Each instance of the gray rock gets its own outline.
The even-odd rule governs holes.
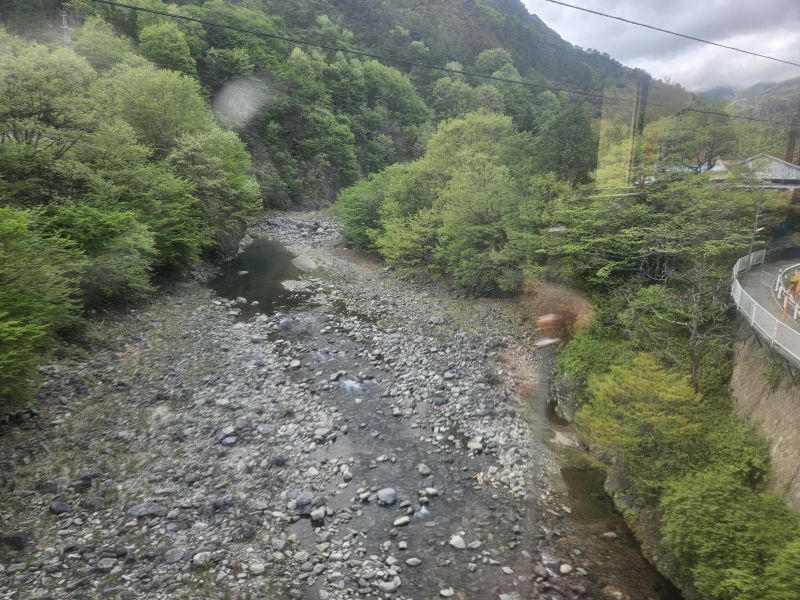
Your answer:
[[[265,573],[266,567],[264,563],[254,563],[249,565],[249,569],[250,573],[257,576]]]
[[[5,573],[15,573],[21,571],[26,570],[28,565],[25,563],[13,563],[8,566]]]
[[[395,503],[396,499],[396,489],[389,487],[380,489],[377,493],[377,500],[380,505],[391,505]]]
[[[405,562],[408,566],[417,566],[421,564],[422,562],[420,559],[415,557],[410,557],[412,558],[408,558]]]
[[[326,513],[325,507],[321,507],[311,511],[310,515],[312,520],[316,521],[320,521],[324,520]]]
[[[210,563],[213,559],[213,554],[208,551],[203,551],[195,554],[192,559],[193,564],[200,566],[204,566]]]
[[[115,558],[106,557],[99,560],[96,565],[97,570],[101,572],[108,572],[112,570],[117,563],[117,559]]]
[[[418,471],[421,476],[429,476],[431,473],[431,469],[424,463],[420,463],[417,468]]]
[[[72,512],[72,507],[69,503],[59,500],[55,500],[49,505],[49,509],[51,513],[57,515]]]
[[[183,560],[186,554],[186,550],[182,548],[172,548],[164,553],[164,561],[168,564],[173,564]]]
[[[562,575],[566,575],[572,572],[573,568],[570,564],[566,563],[562,563],[559,567],[559,571]]]
[[[148,501],[147,502],[141,503],[128,510],[129,515],[137,518],[148,517],[157,517],[167,515],[167,509],[159,503]]]
[[[455,593],[453,588],[451,587],[450,587],[439,590],[439,595],[442,597],[452,597]]]
[[[448,543],[452,547],[456,549],[466,549],[466,543],[461,535],[455,534],[450,539]]]
[[[394,520],[393,525],[394,526],[396,527],[408,525],[410,522],[410,517],[406,516],[404,516]]]

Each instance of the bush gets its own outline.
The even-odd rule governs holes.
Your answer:
[[[71,239],[87,258],[80,281],[88,306],[94,306],[108,301],[140,300],[153,290],[150,280],[151,265],[155,252],[153,235],[146,226],[138,221],[134,213],[99,209],[85,205],[56,205],[41,213],[38,219],[40,228],[49,235],[57,235]]]
[[[736,476],[726,471],[708,470],[688,476],[670,484],[660,503],[663,519],[662,529],[664,542],[691,571],[697,589],[707,597],[722,600],[751,600],[764,597],[760,591],[764,585],[771,586],[771,582],[762,580],[767,569],[778,586],[774,598],[795,598],[799,588],[795,587],[793,596],[782,595],[779,589],[798,577],[797,563],[790,565],[790,558],[797,555],[798,530],[793,516],[780,500],[769,495],[753,491]],[[775,560],[781,548],[786,548],[779,561]]]
[[[37,367],[46,359],[54,346],[57,335],[73,332],[80,326],[77,280],[83,264],[82,256],[65,240],[41,235],[29,230],[30,216],[28,212],[0,207],[0,415],[23,407],[32,397],[34,389],[32,383],[38,379]]]

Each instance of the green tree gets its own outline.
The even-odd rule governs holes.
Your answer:
[[[251,164],[246,148],[235,133],[218,129],[214,129],[204,134],[188,134],[180,138],[176,147],[168,157],[168,161],[175,173],[194,185],[194,194],[199,200],[196,206],[201,221],[214,232],[215,245],[214,250],[228,257],[234,253],[248,223],[259,214],[260,200],[258,185],[250,174]]]
[[[205,54],[199,70],[201,79],[206,86],[213,92],[217,91],[230,81],[251,73],[254,68],[247,50],[243,48],[209,48]]]
[[[544,126],[537,136],[534,146],[534,159],[537,169],[543,172],[552,172],[572,184],[589,182],[590,173],[596,168],[597,156],[597,140],[583,107],[578,104],[571,104],[565,108],[555,117]]]
[[[196,64],[192,56],[184,33],[174,24],[170,22],[164,21],[143,27],[139,35],[139,48],[142,55],[146,58],[162,68],[169,69],[191,76],[196,76]]]
[[[97,91],[115,108],[115,112],[134,128],[141,142],[154,149],[157,155],[164,156],[173,148],[182,135],[209,131],[213,126],[211,112],[201,95],[198,81],[174,71],[159,69],[149,64],[125,64],[109,72],[109,76],[100,82],[102,87]]]
[[[484,74],[491,74],[498,71],[507,65],[513,65],[513,59],[510,53],[505,48],[494,48],[481,51],[475,62],[475,67],[478,72]]]
[[[102,71],[110,68],[122,62],[133,50],[130,40],[116,35],[112,26],[99,17],[89,17],[83,25],[74,35],[74,47],[77,52],[88,60],[95,69]]]
[[[82,257],[65,239],[44,237],[30,230],[30,213],[9,208],[0,208],[0,415],[16,410],[30,402],[38,376],[37,367],[48,357],[56,342],[56,336],[73,330],[80,325],[77,281],[82,265]]]

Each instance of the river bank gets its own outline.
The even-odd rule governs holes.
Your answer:
[[[570,430],[547,419],[548,356],[533,351],[511,301],[460,299],[443,289],[403,281],[371,261],[338,247],[336,229],[323,213],[280,215],[252,232],[287,246],[299,259],[256,286],[257,266],[268,257],[228,267],[229,282],[216,287],[227,299],[196,283],[181,284],[142,308],[97,324],[105,347],[81,360],[66,360],[47,367],[37,418],[5,428],[0,439],[4,546],[0,552],[0,597],[5,598],[465,598],[620,598],[665,600],[677,597],[645,562],[626,528],[585,476],[560,469],[561,452],[575,443]],[[273,280],[294,277],[279,291]]]

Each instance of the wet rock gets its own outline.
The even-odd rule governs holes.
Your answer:
[[[138,504],[128,510],[128,514],[133,517],[139,518],[148,517],[158,517],[167,515],[167,510],[165,507],[158,503],[150,501],[146,501],[146,502]]]

